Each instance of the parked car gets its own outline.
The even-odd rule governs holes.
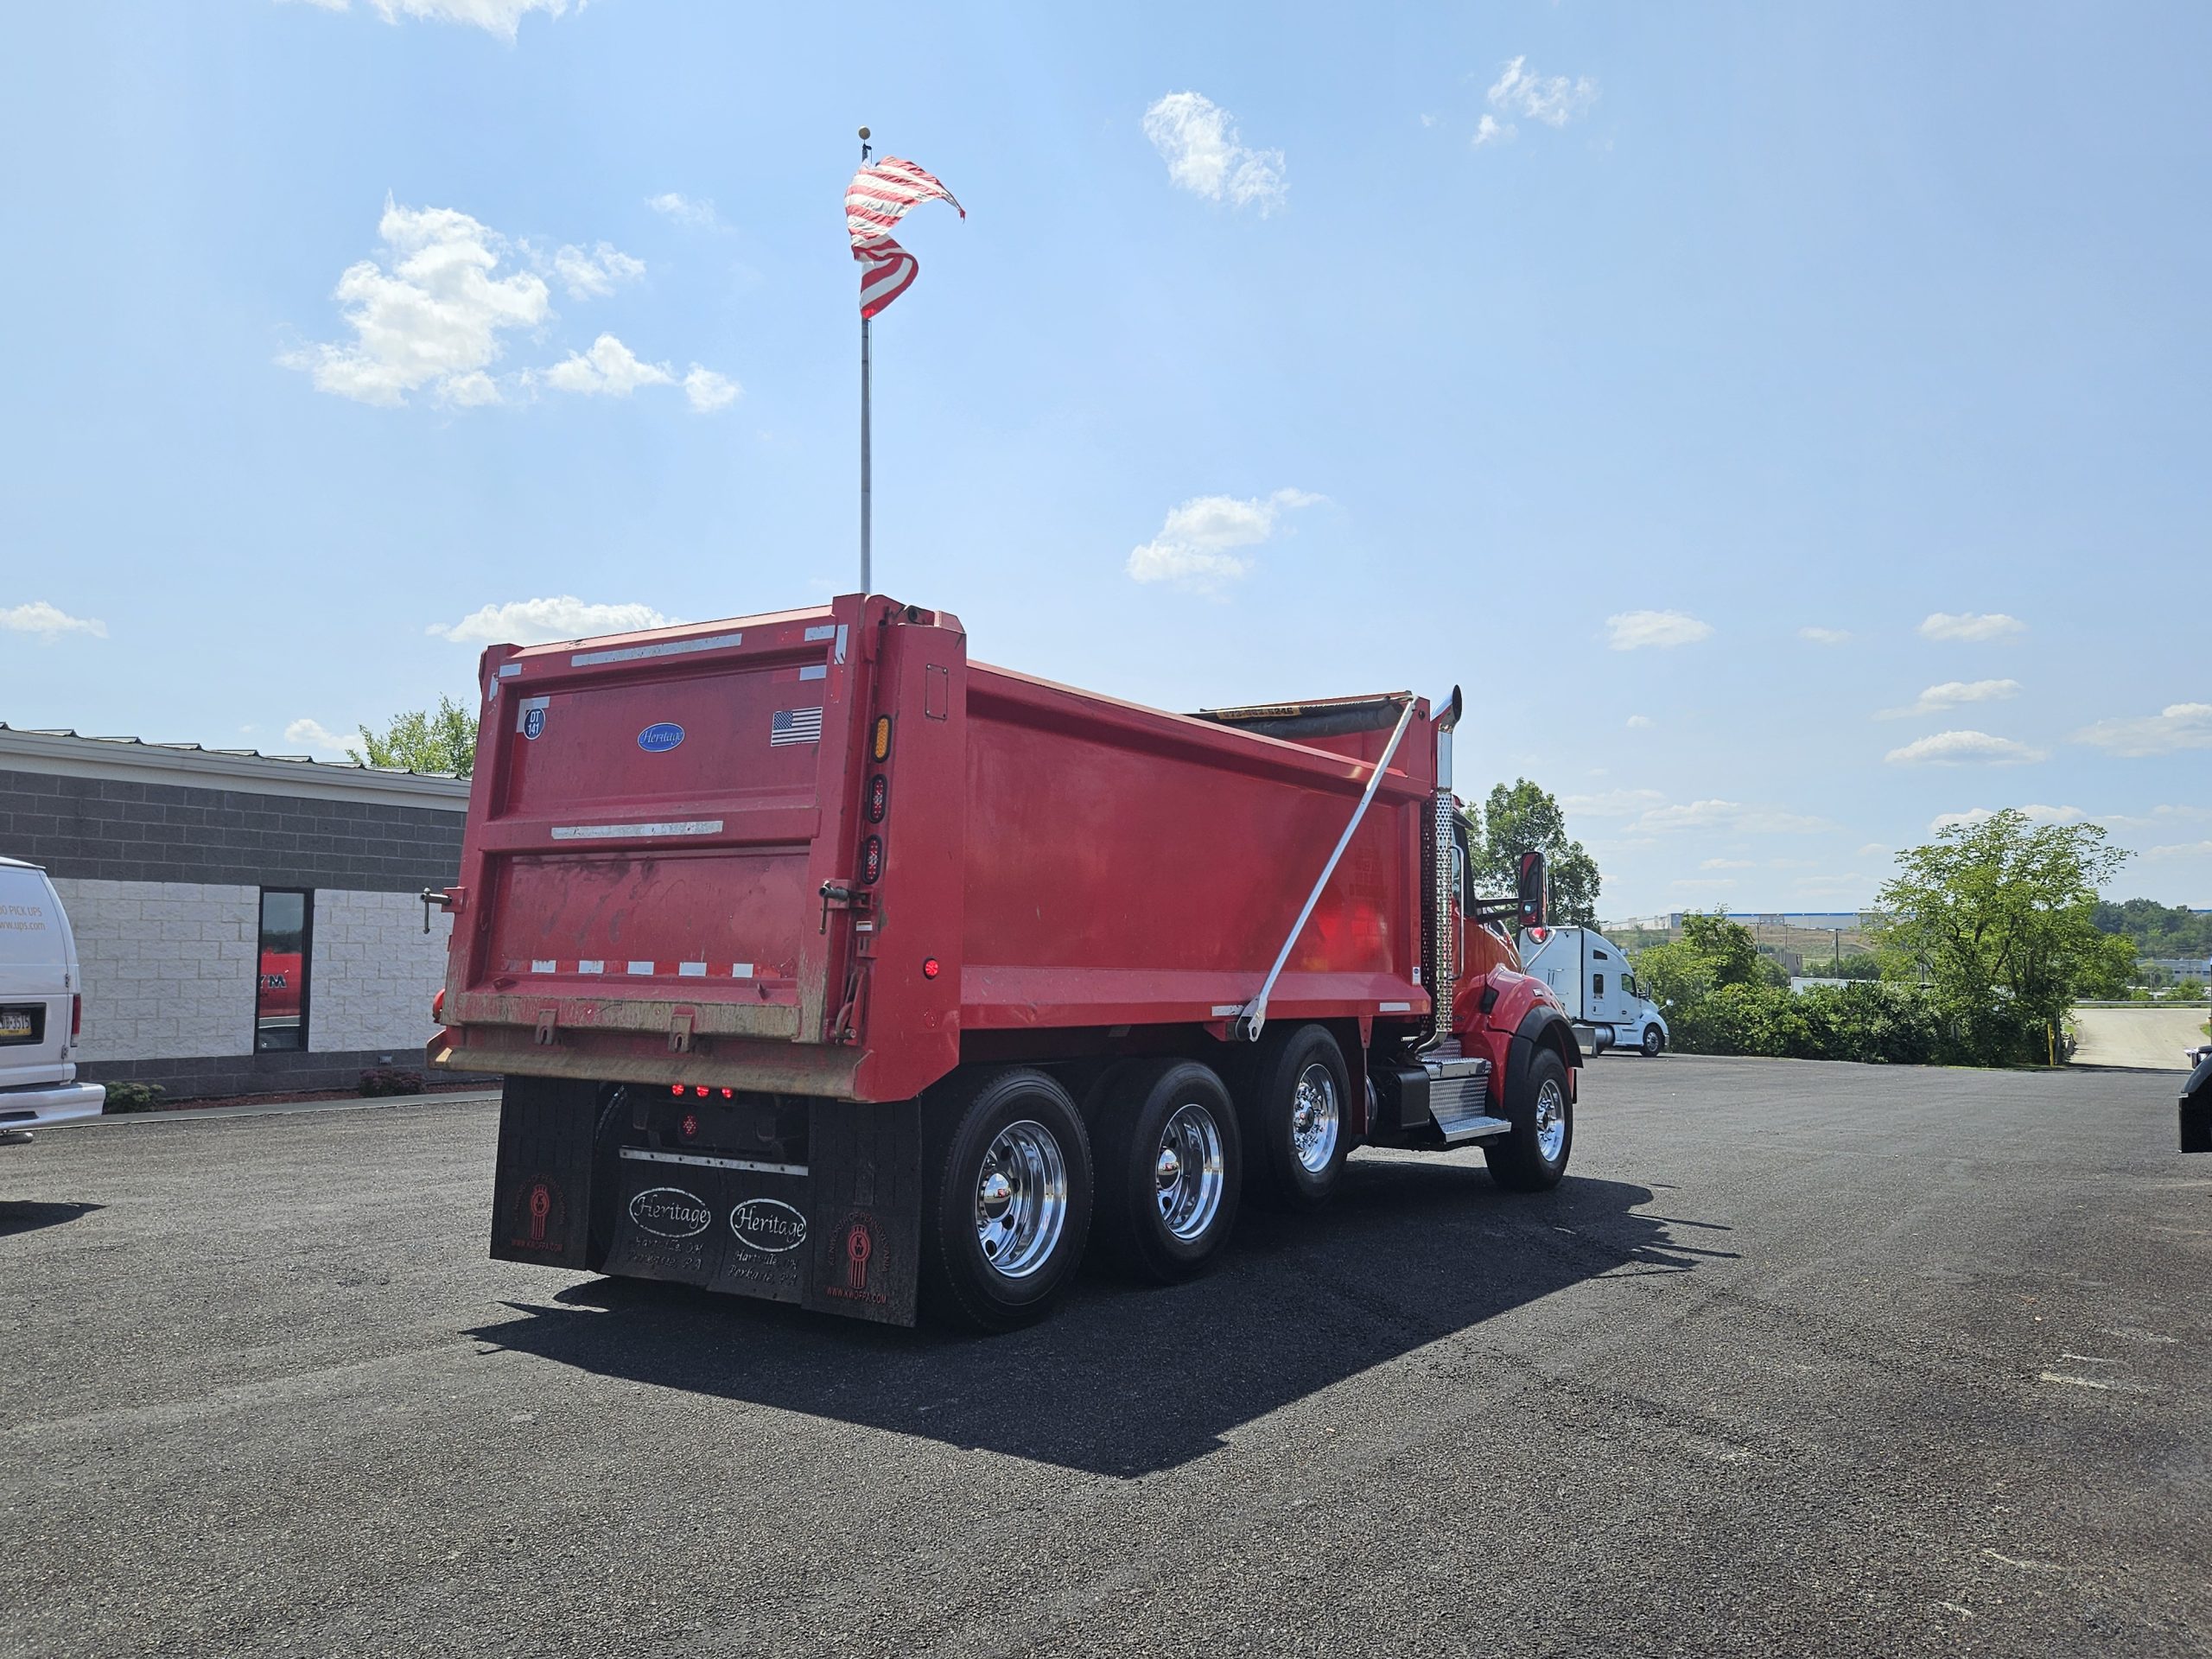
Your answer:
[[[79,964],[73,934],[60,898],[42,868],[0,857],[0,1135],[101,1115],[106,1093],[100,1084],[77,1082],[73,1056],[81,1024],[82,998]]]
[[[2184,1086],[2179,1100],[2180,1150],[2185,1153],[2212,1152],[2212,1044],[2190,1051],[2195,1069]]]

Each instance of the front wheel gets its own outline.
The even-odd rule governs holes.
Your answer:
[[[1564,1176],[1573,1140],[1573,1111],[1567,1067],[1557,1053],[1547,1048],[1538,1050],[1529,1065],[1516,1100],[1506,1102],[1507,1116],[1513,1126],[1509,1135],[1484,1145],[1485,1160],[1494,1179],[1511,1190],[1532,1192],[1554,1188]]]
[[[1658,1058],[1664,1047],[1664,1036],[1656,1023],[1646,1026],[1642,1039],[1642,1052],[1648,1058]]]
[[[1073,1277],[1090,1230],[1093,1185],[1091,1153],[1080,1116],[1063,1087],[1042,1071],[1019,1067],[979,1074],[927,1104],[934,1121],[922,1265],[923,1293],[931,1313],[979,1331],[1001,1332],[1032,1322],[1047,1313]]]

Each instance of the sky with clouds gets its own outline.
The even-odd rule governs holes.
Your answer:
[[[1463,682],[1462,790],[1525,774],[1556,792],[1606,874],[1601,911],[1834,909],[1870,901],[1897,849],[2008,804],[2045,822],[2101,822],[2135,855],[2114,890],[2212,906],[2212,129],[2202,120],[2212,15],[2189,5],[1956,7],[1602,8],[1581,1],[1389,10],[1351,27],[1342,7],[906,11],[890,50],[836,13],[622,0],[118,0],[18,8],[0,73],[12,254],[0,267],[11,339],[0,415],[0,721],[333,756],[353,726],[469,690],[482,645],[763,611],[843,592],[856,577],[857,282],[840,207],[860,125],[950,185],[969,216],[925,205],[900,232],[922,275],[875,327],[875,576],[881,589],[962,615],[978,658],[1173,709]]]

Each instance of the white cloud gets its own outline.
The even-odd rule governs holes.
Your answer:
[[[2103,748],[2123,756],[2143,757],[2212,747],[2212,702],[2171,703],[2154,716],[2102,721],[2075,733],[2071,741]]]
[[[512,42],[516,38],[520,20],[531,12],[543,11],[551,17],[560,17],[571,9],[571,0],[367,0],[367,4],[388,23],[396,23],[404,17],[477,26]],[[348,0],[307,0],[319,9],[336,12],[349,10]],[[573,0],[573,9],[581,12],[588,0]]]
[[[101,639],[107,638],[108,629],[103,620],[74,616],[44,601],[35,601],[0,609],[0,630],[37,637],[43,644],[51,644],[68,634],[81,633]]]
[[[645,274],[645,264],[601,240],[589,251],[572,245],[563,245],[553,256],[553,267],[572,299],[602,297],[611,295],[619,285],[640,279]]]
[[[1169,582],[1184,588],[1208,592],[1249,573],[1254,561],[1230,550],[1262,544],[1274,534],[1279,511],[1309,506],[1326,498],[1294,489],[1282,489],[1266,498],[1243,499],[1221,495],[1195,497],[1170,510],[1156,539],[1133,550],[1126,561],[1127,575],[1139,582]]]
[[[1753,868],[1753,861],[1740,859],[1709,858],[1700,861],[1700,868],[1718,870],[1722,869],[1742,869]]]
[[[712,200],[688,198],[679,193],[669,192],[646,198],[646,205],[653,211],[684,226],[698,229],[716,228],[721,222]]]
[[[2050,825],[2067,824],[2082,821],[2086,815],[2077,807],[2031,804],[2018,809],[2031,823]],[[1929,823],[1930,832],[1938,832],[1951,827],[1974,827],[1996,815],[1993,809],[1976,807],[1964,810],[1938,814]]]
[[[728,407],[741,395],[742,388],[734,381],[694,362],[682,382],[691,407],[696,412],[709,413]]]
[[[284,728],[283,737],[286,742],[319,756],[338,759],[346,758],[348,748],[362,749],[365,742],[358,733],[339,733],[331,731],[312,718],[302,717],[290,721]]]
[[[2018,682],[2007,678],[1967,682],[1953,681],[1927,687],[1912,705],[1880,711],[1878,718],[1897,718],[1927,715],[1971,703],[2004,700],[2017,696],[2022,689]]]
[[[311,372],[318,390],[378,405],[402,405],[408,393],[429,386],[444,401],[468,404],[498,401],[498,391],[484,371],[500,356],[502,332],[538,326],[549,314],[549,294],[543,280],[527,271],[493,275],[507,250],[505,240],[470,216],[450,209],[400,207],[388,199],[378,228],[385,255],[353,264],[342,274],[334,295],[355,339],[347,345],[325,343],[283,355],[279,363]]]
[[[1918,632],[1930,640],[1982,642],[2024,632],[2027,625],[2007,613],[1931,613],[1920,623]]]
[[[1525,55],[1510,60],[1487,93],[1487,101],[1503,114],[1523,117],[1559,129],[1586,111],[1598,97],[1598,86],[1587,77],[1542,76],[1527,68]]]
[[[1634,817],[1662,803],[1665,798],[1661,791],[1648,789],[1618,789],[1599,793],[1567,796],[1561,802],[1562,810],[1594,817]]]
[[[2212,838],[2192,843],[2173,844],[2151,848],[2141,855],[2147,860],[2162,861],[2212,855]]]
[[[1640,610],[1611,615],[1606,620],[1609,647],[1617,652],[1647,647],[1673,648],[1708,639],[1713,631],[1710,625],[1680,611]]]
[[[574,353],[552,367],[537,372],[537,378],[557,390],[585,395],[601,395],[627,397],[640,386],[676,384],[676,378],[667,365],[642,362],[613,334],[601,334],[587,353]]]
[[[2100,822],[2110,827],[2133,829],[2145,828],[2166,828],[2178,823],[2201,822],[2212,818],[2212,806],[2160,804],[2153,807],[2148,815],[2100,815]]]
[[[672,626],[676,620],[639,602],[588,603],[571,594],[486,605],[452,625],[430,625],[426,632],[458,643],[532,645]]]
[[[1640,714],[1633,714],[1624,722],[1627,729],[1642,729],[1652,728],[1656,723],[1651,717]]]
[[[1808,626],[1799,628],[1799,637],[1815,644],[1830,646],[1840,645],[1849,640],[1852,637],[1848,631],[1815,626]]]
[[[1679,804],[1650,807],[1640,815],[1633,828],[1647,833],[1690,830],[1728,829],[1748,833],[1808,833],[1828,830],[1835,827],[1822,818],[1769,808],[1758,808],[1724,799],[1709,798]]]
[[[1889,752],[1885,759],[1891,764],[2001,765],[2036,761],[2046,759],[2045,753],[2018,741],[1975,730],[1956,730],[1931,734]]]
[[[1194,91],[1166,94],[1147,110],[1141,124],[1146,136],[1166,162],[1171,181],[1176,187],[1217,201],[1227,197],[1236,207],[1252,206],[1263,216],[1285,204],[1287,186],[1284,178],[1285,156],[1281,149],[1253,149],[1243,145],[1232,117]]]
[[[1485,113],[1480,118],[1471,143],[1476,147],[1482,147],[1496,143],[1509,141],[1517,135],[1517,128],[1512,124],[1500,124],[1494,116]]]

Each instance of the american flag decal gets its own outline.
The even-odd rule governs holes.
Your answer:
[[[818,706],[806,709],[776,710],[772,716],[771,747],[819,742],[821,737],[823,709]]]

